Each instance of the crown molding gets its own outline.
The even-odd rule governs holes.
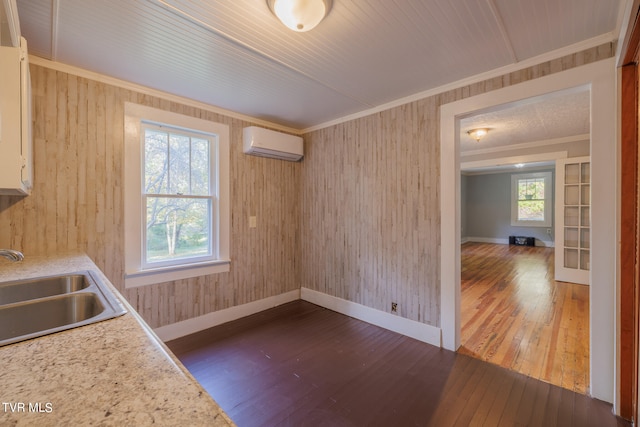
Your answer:
[[[30,64],[40,66],[102,83],[137,92],[142,94],[161,98],[173,102],[219,114],[232,118],[249,122],[296,135],[301,135],[301,130],[292,128],[246,115],[219,107],[191,99],[123,80],[62,63],[45,59],[34,55],[30,55],[29,60]]]
[[[460,157],[466,157],[484,154],[488,154],[532,148],[535,148],[553,145],[582,141],[586,141],[590,140],[590,134],[581,134],[573,136],[528,142],[497,147],[490,147],[482,149],[464,151],[460,153]]]
[[[301,135],[364,117],[448,91],[490,79],[558,58],[611,42],[616,40],[614,33],[608,33],[528,59],[479,74],[405,97],[368,109],[327,122],[302,129],[298,129],[246,115],[209,104],[130,82],[55,61],[51,61],[34,55],[29,55],[29,60],[32,64],[86,78],[125,89],[165,99],[230,117],[279,130],[297,135]]]
[[[606,34],[593,38],[530,58],[463,79],[405,97],[365,110],[317,125],[306,128],[300,132],[304,134],[364,117],[400,106],[449,91],[504,75],[532,66],[536,65],[608,43],[615,41],[617,35],[611,32]]]

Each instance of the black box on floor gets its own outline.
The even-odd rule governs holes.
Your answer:
[[[509,236],[509,244],[517,245],[522,246],[535,246],[535,238],[531,237],[517,236]]]

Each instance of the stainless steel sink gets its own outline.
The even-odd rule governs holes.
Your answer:
[[[102,321],[124,314],[126,311],[105,284],[91,270],[70,274],[0,283],[0,346]]]
[[[70,293],[89,287],[90,285],[85,274],[71,274],[65,275],[22,280],[11,282],[0,283],[0,305],[40,298],[44,297]]]

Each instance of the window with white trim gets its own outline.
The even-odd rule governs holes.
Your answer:
[[[517,226],[546,227],[551,227],[552,223],[552,176],[551,172],[538,172],[536,173],[522,174],[512,175],[511,186],[511,226]]]
[[[132,287],[229,271],[229,179],[228,175],[229,131],[226,125],[130,103],[125,103],[125,287]]]

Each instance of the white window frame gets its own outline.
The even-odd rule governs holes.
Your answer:
[[[226,272],[230,270],[229,232],[230,226],[229,177],[229,129],[227,125],[131,103],[125,103],[124,154],[124,182],[125,204],[124,208],[125,248],[125,288],[129,288],[211,274]],[[213,215],[212,234],[215,238],[212,242],[215,259],[204,261],[197,261],[187,258],[182,263],[162,266],[145,266],[143,256],[144,244],[143,191],[143,146],[142,123],[150,123],[158,125],[165,125],[171,128],[191,132],[216,135],[217,143],[211,149],[217,148],[217,152],[211,156],[217,161],[212,166],[212,172],[216,174],[211,181],[217,184],[217,200],[211,205],[218,210]]]
[[[534,172],[536,173],[516,174],[511,175],[511,226],[538,227],[551,227],[552,225],[553,209],[552,184],[552,172]],[[544,221],[518,220],[518,181],[525,179],[535,179],[538,178],[543,178],[544,180],[545,191],[544,204]]]

